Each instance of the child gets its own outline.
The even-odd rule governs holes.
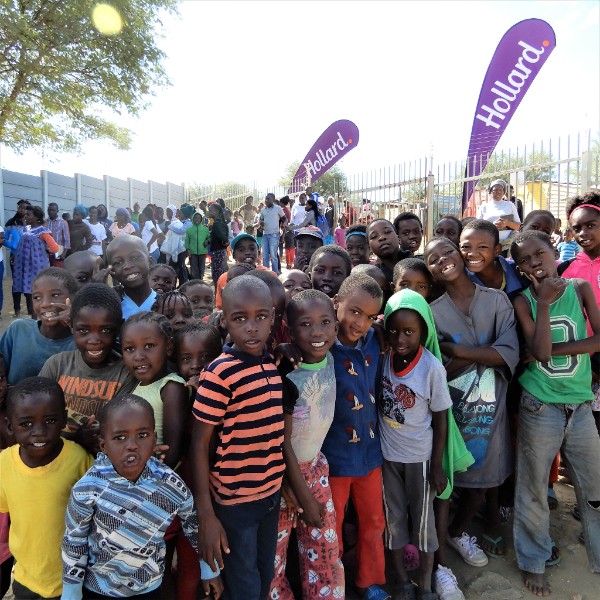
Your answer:
[[[394,228],[398,235],[401,250],[409,251],[413,255],[419,251],[423,235],[423,228],[422,223],[418,216],[410,212],[401,212],[394,220]]]
[[[557,245],[557,249],[559,253],[559,259],[561,262],[568,261],[572,260],[579,252],[580,248],[576,241],[574,241],[574,233],[571,228],[567,228],[564,232],[563,242],[561,242]]]
[[[73,216],[72,220],[68,220],[68,224],[70,237],[70,248],[67,252],[67,256],[80,251],[92,249],[94,239],[91,231],[88,225],[84,220],[88,217],[89,211],[84,205],[78,204],[73,209]]]
[[[61,580],[62,566],[59,548],[64,530],[66,506],[71,488],[84,474],[92,463],[92,457],[80,446],[61,437],[61,431],[67,422],[63,392],[57,383],[42,377],[31,377],[21,381],[11,388],[6,401],[6,416],[8,431],[15,436],[16,444],[0,453],[0,513],[9,513],[11,522],[9,546],[16,562],[14,573],[13,593],[16,600],[32,598],[58,598],[62,590]]]
[[[439,220],[434,231],[434,237],[444,237],[451,240],[455,245],[459,246],[460,237],[463,227],[463,225],[459,219],[451,215],[447,215]]]
[[[211,270],[211,276],[216,290],[217,284],[222,274],[226,272],[227,268],[227,249],[229,245],[229,237],[227,224],[226,224],[222,207],[216,203],[210,203],[208,211],[208,218],[214,220],[210,229]]]
[[[510,300],[528,286],[528,282],[517,273],[514,263],[510,263],[501,255],[502,249],[499,237],[499,231],[493,223],[485,220],[476,219],[464,226],[461,236],[459,247],[471,279],[475,284],[500,290],[506,293]]]
[[[393,274],[394,292],[398,292],[404,289],[409,289],[420,294],[423,298],[428,299],[431,293],[433,285],[433,280],[423,260],[416,258],[405,258],[397,263],[394,268]]]
[[[150,287],[149,278],[149,255],[147,246],[141,239],[133,235],[121,235],[110,242],[107,251],[107,260],[110,267],[109,271],[113,278],[123,286],[122,310],[124,319],[138,312],[150,310],[156,298],[156,292]]]
[[[334,300],[339,328],[336,341],[331,349],[334,360],[336,387],[336,401],[333,421],[321,449],[329,464],[331,490],[336,518],[335,526],[341,557],[343,553],[342,528],[347,503],[351,496],[357,515],[358,525],[356,585],[366,600],[382,600],[390,596],[380,586],[385,584],[385,570],[383,539],[384,523],[381,470],[382,459],[375,401],[380,348],[372,326],[381,310],[383,294],[377,283],[367,275],[353,272],[342,284]]]
[[[560,450],[574,483],[588,557],[593,572],[600,573],[600,514],[598,507],[600,496],[600,441],[594,425],[590,404],[592,400],[590,354],[600,346],[600,314],[589,282],[578,278],[568,280],[558,277],[551,238],[542,233],[530,231],[519,234],[512,243],[511,253],[518,266],[533,284],[514,300],[516,314],[528,350],[535,360],[527,363],[519,381],[523,389],[521,399],[517,451],[517,474],[515,498],[514,534],[517,562],[522,572],[525,586],[537,596],[549,596],[550,587],[544,574],[547,560],[552,556],[552,543],[549,531],[549,511],[546,499],[548,474],[555,455]],[[587,315],[594,334],[588,338],[583,310]]]
[[[163,294],[175,290],[175,287],[177,279],[177,274],[174,268],[169,265],[160,263],[162,264],[156,264],[151,266],[149,272],[149,280],[151,289],[155,291],[158,294]]]
[[[175,373],[168,373],[167,363],[168,357],[173,352],[173,330],[167,318],[160,314],[144,311],[132,316],[125,321],[121,330],[121,343],[125,365],[138,381],[133,393],[147,400],[153,408],[156,425],[156,434],[159,444],[165,444],[169,446],[164,459],[165,464],[175,469],[181,458],[183,450],[182,435],[189,409],[188,402],[188,393],[185,387],[185,381]]]
[[[555,228],[555,224],[556,220],[554,216],[550,211],[542,210],[533,210],[528,213],[523,222],[522,231],[535,230],[551,235]]]
[[[367,238],[371,251],[378,257],[377,266],[383,271],[391,289],[393,285],[393,269],[396,263],[405,258],[412,257],[412,252],[400,248],[397,234],[392,223],[385,219],[375,219],[368,225],[367,232]]]
[[[341,215],[338,220],[338,226],[335,230],[334,235],[334,244],[346,249],[346,231],[347,219],[346,215]]]
[[[554,230],[550,237],[555,248],[557,247],[558,243],[562,242],[562,224],[561,219],[555,219],[555,223]],[[568,213],[566,218],[569,218]]]
[[[274,321],[271,330],[272,335],[267,342],[267,350],[272,353],[277,346],[282,343],[287,343],[290,341],[287,327],[283,320],[286,307],[286,299],[285,292],[283,285],[275,275],[269,271],[261,270],[252,270],[247,274],[253,277],[260,279],[266,284],[270,291],[274,313]]]
[[[199,529],[199,555],[211,565],[215,558],[220,567],[225,564],[223,575],[229,599],[262,600],[267,597],[273,577],[282,478],[285,467],[282,451],[284,429],[282,405],[282,381],[272,360],[264,350],[274,319],[273,303],[267,285],[255,277],[244,275],[233,280],[223,291],[223,325],[228,331],[233,344],[224,346],[224,352],[202,372],[193,411],[195,418],[192,440],[192,458],[195,462],[194,500],[200,518]],[[216,434],[216,449],[210,442]]]
[[[204,367],[218,357],[222,350],[221,334],[217,328],[206,323],[194,322],[183,327],[175,333],[174,340],[178,374],[186,381],[186,385],[196,388],[198,387],[198,378]]]
[[[380,268],[372,264],[358,264],[352,268],[351,275],[358,274],[366,274],[373,278],[377,282],[384,294],[384,299],[392,294],[391,293],[388,282]]]
[[[292,297],[299,292],[308,289],[312,289],[312,284],[309,276],[301,270],[295,269],[291,269],[286,273],[279,276],[279,279],[283,285],[285,291],[286,307]]]
[[[106,285],[93,283],[76,293],[71,306],[70,321],[76,349],[58,353],[48,358],[38,375],[57,382],[63,390],[67,409],[67,437],[79,443],[92,454],[97,454],[97,422],[95,418],[103,404],[119,394],[131,392],[136,383],[135,377],[129,374],[121,356],[113,350],[122,325],[121,304],[116,292]]]
[[[90,251],[80,251],[70,255],[65,259],[63,268],[72,274],[76,281],[79,289],[85,286],[93,281],[93,277],[95,273],[99,272],[102,264],[102,258]]]
[[[306,227],[298,230],[294,233],[295,249],[295,255],[294,268],[305,271],[309,264],[314,253],[319,247],[323,246],[324,240],[323,234],[318,227]]]
[[[270,598],[293,599],[293,594],[285,574],[288,543],[292,527],[296,528],[302,585],[302,597],[306,600],[331,594],[335,597],[344,598],[344,570],[338,551],[338,540],[335,531],[336,519],[328,479],[329,471],[327,461],[320,449],[333,418],[336,401],[336,388],[333,358],[329,351],[334,342],[338,327],[332,301],[324,294],[316,290],[305,290],[294,296],[288,306],[288,325],[291,339],[302,354],[303,361],[297,371],[288,363],[288,368],[280,368],[284,384],[285,438],[283,449],[286,466],[286,477],[299,506],[290,506],[284,497],[281,501],[275,561],[275,576],[271,585]],[[297,511],[301,513],[297,522]]]
[[[177,474],[152,456],[156,440],[153,411],[149,403],[138,396],[127,394],[104,405],[99,415],[101,452],[88,473],[73,487],[67,508],[66,527],[62,543],[63,569],[63,600],[138,596],[152,600],[162,600],[161,582],[165,571],[165,532],[176,516],[180,518],[184,533],[192,545],[197,548],[197,519],[191,492]],[[220,579],[206,564],[201,563],[204,592],[208,597],[212,589],[216,599],[220,598],[222,587]]]
[[[435,238],[426,246],[424,260],[435,281],[443,284],[446,289],[444,295],[431,303],[442,354],[444,355],[455,420],[469,450],[475,459],[474,465],[465,472],[456,475],[455,486],[464,488],[457,514],[448,528],[448,543],[459,552],[464,561],[473,566],[485,566],[489,560],[474,538],[466,533],[488,489],[498,487],[512,472],[512,463],[506,406],[506,394],[508,382],[518,363],[519,349],[512,306],[505,294],[497,290],[478,286],[469,279],[460,251],[451,241],[444,238]],[[488,553],[503,556],[506,550],[500,527],[499,507],[493,502],[487,502],[487,524],[484,531],[482,545]],[[440,547],[442,559],[446,548]],[[478,415],[484,415],[486,420],[480,420]],[[446,538],[440,530],[440,537]]]
[[[211,314],[215,308],[214,303],[214,293],[212,287],[206,282],[198,280],[191,280],[180,286],[179,291],[186,295],[190,301],[192,307],[194,319],[199,321]]]
[[[176,289],[175,290],[159,295],[152,307],[152,311],[166,316],[170,323],[174,332],[186,325],[194,322],[193,311],[190,301],[186,295]]]
[[[208,246],[210,234],[208,227],[203,223],[203,214],[197,211],[193,214],[192,225],[185,233],[185,249],[188,251],[190,263],[192,279],[204,279],[206,256],[208,252]]]
[[[11,323],[0,339],[0,351],[3,355],[8,369],[8,384],[12,385],[25,378],[37,375],[48,358],[59,352],[75,349],[75,344],[69,325],[69,302],[77,290],[77,283],[71,274],[63,268],[51,267],[40,272],[34,281],[32,287],[32,296],[33,308],[39,320],[29,319],[20,319]]]
[[[357,224],[349,227],[346,231],[346,235],[345,237],[346,243],[345,247],[351,258],[353,268],[359,264],[369,264],[370,249],[368,240],[367,239],[367,229],[366,225],[361,224]]]
[[[402,290],[391,297],[385,308],[384,324],[390,349],[384,357],[382,389],[382,397],[379,409],[379,424],[383,457],[383,473],[384,495],[387,518],[387,546],[392,551],[393,565],[398,582],[396,593],[407,598],[415,593],[404,565],[404,548],[410,540],[407,525],[409,507],[413,526],[418,538],[421,571],[419,581],[421,598],[431,597],[434,554],[438,547],[433,510],[434,493],[442,494],[447,484],[447,478],[442,468],[442,458],[447,432],[447,410],[452,404],[446,383],[446,374],[441,362],[426,346],[437,348],[436,331],[432,313],[423,296],[411,290]]]
[[[103,256],[106,250],[106,244],[107,234],[106,229],[103,224],[98,221],[98,210],[96,206],[91,206],[89,209],[89,218],[84,221],[88,226],[92,235],[92,244],[90,251],[99,256]]]
[[[339,290],[341,284],[345,278],[349,276],[352,268],[351,260],[347,251],[335,245],[328,245],[318,248],[313,254],[307,270],[307,272],[311,279],[312,283],[314,289],[321,291],[332,299]]]
[[[283,241],[285,250],[286,262],[286,266],[288,270],[293,269],[295,258],[294,230],[289,229],[285,229],[283,236]]]

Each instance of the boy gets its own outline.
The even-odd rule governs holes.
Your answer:
[[[195,466],[194,496],[199,518],[199,555],[211,565],[215,559],[221,568],[224,564],[225,600],[263,600],[267,597],[273,577],[281,483],[285,466],[282,452],[283,436],[282,381],[272,360],[264,350],[274,321],[273,301],[267,285],[255,277],[243,275],[230,282],[223,291],[222,326],[228,330],[233,344],[224,346],[224,353],[203,370],[193,411],[195,418],[192,440],[192,454]],[[211,450],[213,434],[216,434],[216,454]]]
[[[64,269],[72,274],[77,282],[79,289],[92,282],[94,274],[101,268],[102,258],[88,250],[89,251],[80,251],[69,255],[64,261]]]
[[[398,236],[392,223],[385,219],[375,219],[367,226],[367,238],[371,251],[378,257],[377,265],[384,273],[390,289],[393,287],[393,269],[396,263],[405,258],[412,257],[412,252],[401,249],[399,246]]]
[[[303,271],[307,268],[316,249],[324,245],[324,239],[323,235],[318,227],[309,226],[298,230],[294,235],[295,245],[295,255],[294,268]]]
[[[15,436],[17,444],[0,453],[0,512],[9,513],[11,522],[9,544],[10,550],[16,561],[13,589],[15,599],[44,598],[58,598],[62,590],[61,576],[62,566],[59,548],[64,530],[65,511],[71,487],[80,479],[91,465],[93,460],[82,447],[61,437],[61,431],[67,422],[63,391],[57,383],[42,377],[31,377],[21,381],[11,388],[6,401],[6,420],[9,433]]]
[[[423,235],[423,228],[422,223],[418,216],[410,212],[401,212],[394,220],[394,227],[398,235],[401,249],[411,252],[413,256],[423,257],[416,254],[420,247]]]
[[[121,235],[113,240],[108,246],[106,254],[110,275],[123,286],[122,308],[123,318],[126,319],[130,316],[139,312],[151,310],[157,295],[155,291],[151,289],[149,281],[149,255],[147,246],[141,239],[133,235]]]
[[[446,381],[446,375],[437,346],[436,330],[432,313],[424,297],[411,290],[402,290],[391,297],[385,308],[384,323],[390,350],[384,357],[382,391],[379,418],[383,463],[384,496],[387,515],[387,544],[392,553],[393,564],[398,581],[397,588],[398,596],[410,597],[413,588],[404,565],[404,547],[409,541],[407,515],[410,510],[414,531],[417,535],[421,569],[419,584],[421,597],[431,596],[434,553],[438,547],[433,510],[434,493],[443,493],[448,480],[442,468],[442,458],[447,432],[447,411],[452,405]]]
[[[208,244],[210,233],[208,228],[203,222],[203,214],[197,211],[193,214],[192,225],[185,233],[185,247],[188,252],[190,258],[191,276],[192,279],[198,279],[202,280],[204,278],[206,257],[208,250]]]
[[[549,530],[549,511],[546,499],[548,475],[553,460],[559,450],[572,476],[583,526],[586,549],[593,573],[600,573],[600,443],[591,410],[591,367],[589,353],[597,350],[600,345],[600,315],[590,283],[582,279],[568,280],[558,277],[551,238],[541,232],[527,231],[516,236],[511,247],[511,253],[518,267],[532,282],[531,286],[515,299],[514,308],[528,351],[535,360],[527,363],[519,379],[522,389],[517,449],[517,475],[515,495],[514,536],[517,560],[526,587],[536,596],[548,596],[551,591],[545,573],[546,562],[552,555],[552,543]],[[593,334],[588,338],[584,310],[587,315]]]
[[[180,286],[179,290],[188,297],[192,306],[194,318],[197,320],[203,319],[212,313],[214,309],[214,293],[211,285],[203,281],[197,280],[191,280]]]
[[[107,241],[106,243],[107,234],[104,225],[98,221],[98,210],[96,206],[91,206],[89,209],[89,217],[84,221],[88,226],[92,234],[92,244],[90,251],[99,256],[103,256],[106,250]]]
[[[153,410],[148,401],[128,393],[105,404],[99,414],[101,451],[89,472],[73,487],[67,508],[66,527],[62,543],[63,571],[63,600],[140,596],[149,600],[160,600],[164,597],[160,588],[165,567],[165,532],[175,517],[179,517],[185,536],[196,547],[197,520],[191,492],[177,474],[153,457],[156,436]],[[216,599],[220,597],[221,581],[206,564],[201,563],[202,576],[203,582],[205,595],[209,594],[212,586]]]

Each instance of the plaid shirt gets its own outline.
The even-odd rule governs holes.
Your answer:
[[[58,217],[54,220],[46,219],[46,225],[56,243],[63,246],[65,250],[71,247],[68,224],[63,218]]]

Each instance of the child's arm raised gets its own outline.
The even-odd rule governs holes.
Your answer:
[[[168,381],[161,390],[161,396],[163,403],[163,442],[170,447],[165,455],[164,463],[174,469],[181,459],[183,448],[182,446],[183,438],[182,434],[185,428],[185,423],[188,416],[188,397],[189,393],[188,389],[184,384],[174,381]]]

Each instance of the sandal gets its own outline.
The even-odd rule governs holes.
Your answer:
[[[482,537],[481,547],[487,555],[493,558],[503,558],[506,554],[506,549],[504,540],[502,534],[495,538],[493,538],[489,535],[484,533]]]
[[[410,582],[406,582],[402,583],[399,583],[394,586],[393,596],[393,600],[417,600],[416,587]]]
[[[368,587],[365,591],[363,595],[363,600],[391,600],[391,596],[385,589],[378,585],[375,584]]]
[[[549,509],[550,510],[555,510],[558,506],[559,503],[555,492],[553,488],[552,487],[548,487],[547,494],[547,501]]]
[[[556,546],[554,541],[552,541],[552,550],[551,557],[545,561],[545,566],[550,567],[558,565],[561,561],[560,549]]]

